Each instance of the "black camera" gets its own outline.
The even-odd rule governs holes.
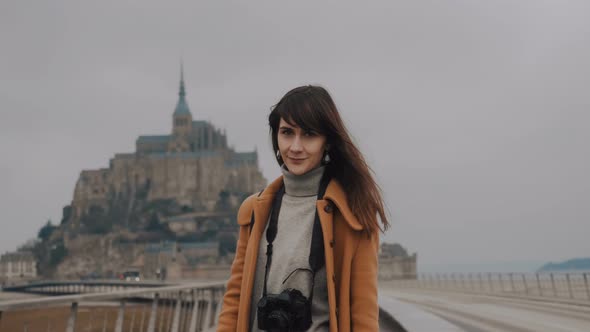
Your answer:
[[[284,289],[280,294],[268,294],[260,299],[257,306],[258,328],[262,330],[275,332],[290,331],[306,331],[310,327],[312,322],[311,315],[311,303],[298,289]]]

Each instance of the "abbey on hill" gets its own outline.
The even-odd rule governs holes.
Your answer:
[[[108,168],[82,171],[76,184],[72,203],[67,214],[67,220],[72,221],[70,231],[78,228],[80,220],[94,209],[113,210],[113,202],[125,202],[124,206],[117,206],[122,212],[118,214],[124,219],[130,218],[128,211],[132,211],[134,203],[137,199],[147,202],[162,200],[172,200],[185,211],[213,211],[219,203],[220,193],[233,203],[238,203],[245,194],[255,192],[265,187],[266,181],[258,167],[258,156],[256,151],[248,152],[237,152],[228,146],[226,134],[208,122],[194,119],[187,102],[182,68],[177,105],[173,112],[171,133],[166,135],[147,135],[136,138],[136,152],[116,154],[110,161]],[[117,222],[127,223],[130,221],[126,220]]]

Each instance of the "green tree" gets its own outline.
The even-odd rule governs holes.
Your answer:
[[[68,252],[66,247],[64,246],[63,241],[59,241],[50,247],[49,260],[49,264],[52,268],[56,266],[67,256]]]
[[[51,220],[48,220],[46,224],[39,230],[38,234],[38,238],[44,241],[48,240],[55,229],[57,229],[57,227],[52,225]]]
[[[159,218],[156,212],[153,212],[150,217],[148,221],[147,225],[145,229],[146,231],[159,233],[165,237],[169,237],[174,235],[166,223],[162,223]]]

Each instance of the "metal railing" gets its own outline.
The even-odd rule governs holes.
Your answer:
[[[479,293],[534,296],[585,301],[590,301],[590,273],[420,273],[418,279],[408,280],[396,280],[388,282],[394,286],[433,289],[475,292]]]
[[[221,282],[202,282],[182,285],[150,288],[118,290],[101,293],[34,298],[4,301],[0,301],[0,331],[4,331],[4,325],[12,331],[64,331],[68,332],[81,331],[108,331],[116,332],[131,331],[153,332],[157,331],[188,332],[206,331],[211,329],[216,325],[221,307],[225,284]],[[34,315],[20,326],[7,327],[9,323],[9,314],[27,310],[42,309],[46,311],[52,308],[61,308],[63,312],[64,307],[68,308],[67,315],[60,316],[56,314],[52,317],[43,316],[39,321],[35,321]],[[85,310],[82,316],[81,308],[94,304],[94,309]],[[110,310],[97,311],[96,307],[108,307],[110,304]],[[109,312],[114,314],[109,318]]]
[[[202,282],[181,285],[119,290],[117,285],[113,288],[94,288],[98,293],[55,296],[4,301],[0,301],[0,331],[48,332],[63,331],[69,332],[80,331],[104,332],[109,331],[121,332],[126,331],[139,332],[201,332],[210,331],[215,328],[220,311],[225,287],[225,282]],[[556,299],[567,299],[590,304],[590,273],[468,273],[428,274],[418,274],[418,279],[407,280],[380,281],[380,287],[387,286],[467,292],[498,295],[534,296]],[[382,317],[390,317],[392,321],[380,320],[380,326],[386,330],[397,331],[409,326],[424,326],[426,321],[428,326],[442,326],[440,321],[416,316],[423,313],[420,309],[413,307],[404,308],[409,313],[405,316],[400,314],[400,304],[384,298],[380,300]],[[42,316],[25,313],[26,319],[16,322],[10,315],[37,309],[42,312]],[[55,292],[55,287],[65,287],[60,284],[46,284],[42,286],[38,285],[29,291],[42,291]],[[67,287],[75,287],[75,291],[88,292],[90,288],[76,284]],[[417,331],[435,330],[436,328],[413,328]],[[56,313],[58,309],[62,311],[61,315]],[[58,292],[65,292],[62,288]]]
[[[13,292],[26,293],[44,295],[66,295],[88,293],[102,293],[120,290],[130,289],[160,287],[171,285],[156,281],[132,281],[130,282],[110,279],[100,280],[53,280],[31,281],[25,283],[6,285],[2,287],[2,291]]]

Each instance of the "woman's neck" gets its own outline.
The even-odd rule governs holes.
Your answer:
[[[301,175],[295,175],[289,172],[283,164],[281,169],[285,186],[285,192],[287,195],[299,197],[314,196],[318,194],[320,182],[325,170],[325,166],[323,165],[313,169],[306,173]]]

